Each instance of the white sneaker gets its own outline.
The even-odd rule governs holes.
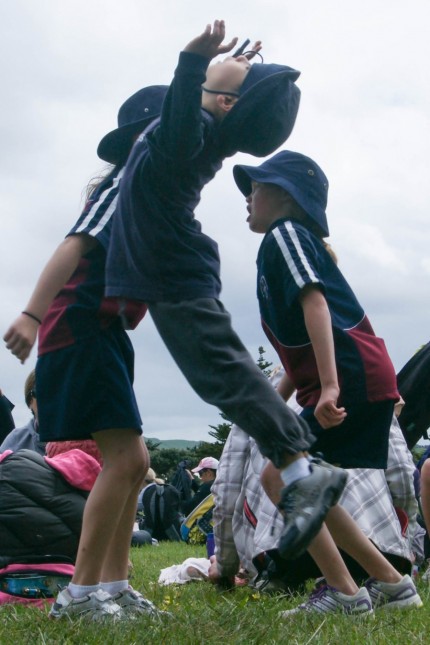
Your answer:
[[[371,598],[374,609],[392,609],[419,608],[423,606],[422,601],[410,576],[405,574],[399,583],[387,583],[379,581],[374,578],[369,578],[365,584]]]
[[[81,598],[73,598],[66,587],[58,595],[50,611],[49,617],[57,619],[66,617],[70,619],[75,617],[80,618],[84,617],[88,619],[97,621],[107,619],[119,620],[122,616],[122,611],[118,604],[113,601],[111,596],[103,590],[99,589],[95,592],[90,593]]]
[[[126,614],[147,614],[154,618],[169,617],[172,615],[168,612],[160,610],[140,593],[129,586],[128,588],[112,596],[112,601],[120,607],[122,612]]]
[[[280,613],[280,618],[288,618],[295,614],[307,612],[312,613],[342,613],[356,617],[373,615],[372,603],[367,590],[365,587],[360,588],[354,596],[344,594],[329,585],[325,584],[315,588],[306,602],[293,609],[284,611]]]

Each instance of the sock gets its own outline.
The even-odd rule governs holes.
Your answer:
[[[297,480],[302,479],[310,475],[310,466],[309,461],[306,457],[302,457],[289,464],[286,468],[281,471],[281,477],[286,486],[290,485]]]
[[[70,594],[74,598],[81,598],[93,592],[96,592],[100,588],[100,584],[92,585],[78,585],[70,582],[67,588]]]
[[[119,580],[121,581],[101,582],[100,584],[100,588],[108,593],[112,596],[118,593],[127,589],[129,585],[128,580]]]

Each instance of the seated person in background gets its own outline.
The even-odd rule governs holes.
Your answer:
[[[247,570],[252,583],[260,581],[267,589],[294,590],[308,580],[322,574],[307,553],[292,562],[284,561],[276,551],[283,523],[279,512],[266,495],[261,486],[260,475],[266,462],[254,441],[234,425],[228,438],[221,457],[216,481],[212,489],[215,501],[213,516],[216,548],[214,561],[210,571],[210,578],[215,582],[221,578],[232,578],[238,571],[240,565]],[[412,544],[416,523],[417,506],[413,486],[414,464],[397,421],[394,417],[390,432],[388,463],[387,469],[347,469],[348,481],[339,503],[347,510],[363,531],[400,573],[410,573],[413,561]],[[369,577],[354,560],[343,554],[353,577],[359,582]],[[284,373],[281,367],[272,372],[272,383],[275,387]]]
[[[44,456],[45,452],[45,444],[40,441],[38,430],[38,416],[35,381],[35,372],[33,369],[26,379],[24,389],[25,401],[33,416],[25,427],[13,429],[6,437],[0,446],[0,454],[6,450],[11,450],[15,452],[21,449],[28,449],[33,450]]]
[[[180,526],[182,518],[180,510],[180,496],[175,487],[170,484],[165,484],[163,480],[157,478],[153,469],[149,468],[144,481],[144,486],[138,498],[138,511],[143,511],[143,519],[139,523],[139,528],[146,531],[155,539],[159,541],[163,540],[180,541]]]
[[[186,516],[203,501],[211,492],[212,486],[216,478],[219,461],[212,457],[205,457],[200,462],[191,472],[199,475],[202,482],[194,496],[186,503],[182,505],[183,510]]]
[[[101,468],[94,458],[80,450],[76,449],[51,457],[44,457],[33,450],[22,449],[17,452],[5,453],[0,457],[0,560],[1,566],[15,562],[23,562],[22,558],[29,558],[51,556],[62,562],[75,561],[81,530],[83,513],[87,497]]]
[[[52,457],[74,449],[78,449],[93,457],[102,467],[103,463],[102,456],[95,441],[91,439],[86,440],[53,441],[46,443],[45,448],[46,456]]]
[[[0,388],[0,444],[10,432],[14,429],[15,425],[13,418],[12,413],[14,406],[7,398]]]

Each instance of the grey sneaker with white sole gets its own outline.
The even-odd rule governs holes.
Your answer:
[[[67,619],[83,618],[96,621],[107,620],[119,620],[123,617],[121,607],[114,602],[109,594],[100,589],[81,598],[73,598],[65,587],[58,595],[49,613],[50,618],[58,619],[69,618]]]
[[[310,463],[310,474],[304,478],[298,480],[283,489],[280,502],[278,506],[284,516],[284,526],[278,547],[281,556],[288,560],[296,559],[306,551],[310,543],[319,531],[330,508],[337,503],[346,484],[348,475],[345,470],[333,466],[319,459],[313,459]]]

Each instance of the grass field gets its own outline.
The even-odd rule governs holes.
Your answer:
[[[429,586],[421,582],[417,583],[425,606],[421,609],[404,612],[377,612],[374,618],[355,620],[340,616],[295,616],[287,622],[278,620],[278,611],[297,605],[302,597],[277,599],[256,594],[249,588],[240,588],[232,592],[220,593],[213,585],[203,582],[188,583],[181,586],[159,587],[157,581],[160,569],[183,562],[188,556],[205,557],[205,548],[165,542],[158,547],[145,547],[132,550],[133,572],[132,584],[163,609],[168,609],[173,615],[172,619],[159,623],[142,616],[133,621],[110,624],[48,620],[47,614],[37,609],[24,606],[3,606],[0,610],[0,645],[55,644],[85,645],[95,644],[156,645],[185,644],[214,644],[237,645],[285,643],[289,645],[314,643],[336,645],[364,644],[379,645],[385,644],[398,645],[430,642]]]

